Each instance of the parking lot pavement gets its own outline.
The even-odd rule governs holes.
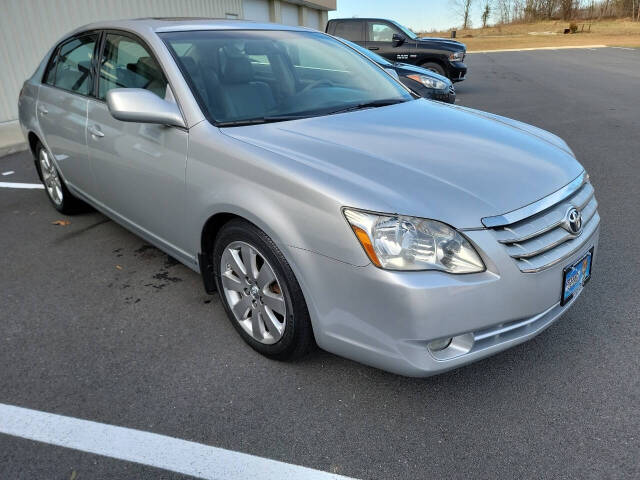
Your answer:
[[[48,203],[42,190],[0,188],[0,403],[158,434],[358,478],[638,478],[640,474],[640,413],[639,257],[635,246],[639,237],[640,50],[601,49],[475,54],[468,56],[469,79],[457,85],[459,104],[503,114],[545,128],[565,138],[592,176],[602,219],[600,250],[595,260],[593,279],[575,305],[559,322],[528,343],[459,370],[423,380],[398,377],[319,351],[296,363],[281,363],[262,358],[243,343],[225,316],[217,297],[205,295],[198,276],[97,212],[62,218]],[[173,471],[0,434],[0,478],[185,478]],[[30,156],[25,152],[0,159],[0,172],[15,171],[0,182],[37,182]],[[69,226],[52,225],[58,219],[70,220]]]

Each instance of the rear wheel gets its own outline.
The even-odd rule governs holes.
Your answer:
[[[445,70],[440,64],[433,62],[427,62],[421,65],[425,69],[429,70],[446,77],[447,76]]]
[[[51,158],[48,152],[41,143],[37,143],[36,150],[37,159],[36,164],[39,175],[44,185],[46,194],[53,205],[59,212],[66,214],[75,213],[84,204],[70,193]]]
[[[223,227],[216,238],[213,254],[214,274],[218,291],[230,321],[246,342],[258,352],[268,357],[281,360],[297,358],[308,352],[314,344],[313,333],[305,301],[300,287],[287,261],[274,243],[263,231],[243,220],[232,220]]]

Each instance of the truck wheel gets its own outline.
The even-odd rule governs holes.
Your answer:
[[[446,73],[444,69],[440,64],[433,62],[426,62],[421,65],[422,67],[426,69],[434,72],[443,76],[447,77]]]

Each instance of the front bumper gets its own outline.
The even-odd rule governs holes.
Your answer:
[[[464,233],[477,247],[487,266],[485,273],[453,275],[435,271],[417,272],[395,272],[378,269],[372,265],[357,267],[300,249],[291,248],[292,265],[304,291],[318,345],[328,351],[381,369],[408,376],[428,376],[449,370],[493,354],[525,341],[538,334],[561,316],[578,297],[581,291],[566,305],[560,306],[563,267],[576,261],[591,248],[595,246],[595,263],[598,257],[599,226],[577,251],[560,264],[535,274],[521,272],[489,230],[468,231]],[[462,354],[442,357],[429,351],[428,344],[433,340],[458,336],[472,342]]]
[[[467,66],[462,62],[450,62],[448,68],[448,76],[453,83],[462,81],[466,79],[467,71]]]

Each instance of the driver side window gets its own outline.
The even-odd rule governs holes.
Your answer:
[[[399,33],[387,24],[383,23],[379,23],[371,22],[369,25],[369,40],[377,42],[392,42],[394,34]]]
[[[167,94],[167,82],[160,67],[148,50],[135,39],[119,34],[107,34],[99,74],[99,98],[104,100],[108,91],[115,88],[142,88],[150,91],[164,99]]]

